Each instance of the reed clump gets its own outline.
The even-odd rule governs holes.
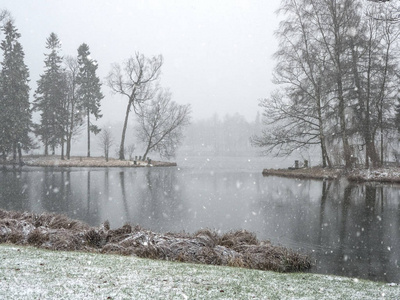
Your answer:
[[[133,226],[126,224],[120,228],[112,230],[108,221],[98,228],[92,227],[82,222],[70,219],[66,216],[48,213],[39,214],[15,212],[0,210],[0,243],[10,243],[24,245],[31,245],[36,247],[54,250],[72,251],[76,250],[100,253],[109,253],[125,255],[133,255],[146,258],[215,265],[221,265],[282,272],[304,271],[311,267],[310,259],[305,255],[301,254],[280,246],[275,246],[267,241],[259,241],[255,234],[245,230],[231,231],[220,235],[215,230],[203,229],[192,234],[184,233],[168,233],[162,234],[143,229],[139,226]]]

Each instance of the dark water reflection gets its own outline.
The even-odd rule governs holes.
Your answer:
[[[205,227],[216,229],[223,232],[233,229],[245,229],[255,232],[260,239],[266,239],[311,254],[317,262],[313,272],[335,274],[391,282],[400,282],[400,186],[352,185],[344,181],[327,182],[289,179],[274,177],[264,177],[258,172],[242,169],[235,171],[230,169],[184,168],[100,169],[76,168],[72,169],[26,168],[19,170],[8,169],[0,171],[0,207],[4,209],[40,212],[46,211],[62,213],[96,226],[108,219],[114,228],[129,222],[160,232],[173,231],[185,231],[192,232]]]

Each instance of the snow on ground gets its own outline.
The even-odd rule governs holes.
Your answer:
[[[397,166],[397,168],[388,168],[366,169],[358,169],[353,171],[349,174],[348,179],[352,181],[369,181],[384,182],[388,182],[399,183],[400,181],[400,170]]]
[[[150,165],[148,161],[137,161],[135,166],[134,161],[130,160],[120,160],[111,158],[107,162],[104,157],[90,157],[74,156],[69,159],[62,160],[60,156],[52,156],[27,156],[23,157],[23,161],[25,165],[29,166],[52,167],[133,167],[156,166],[176,166],[176,163],[171,162],[151,161]]]
[[[398,299],[400,292],[400,286],[396,284],[386,284],[348,278],[301,273],[291,274],[252,270],[236,268],[188,264],[142,259],[134,257],[58,251],[54,252],[29,247],[1,244],[0,249],[0,299],[153,299],[318,299]]]

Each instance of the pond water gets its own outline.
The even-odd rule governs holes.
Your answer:
[[[400,282],[400,186],[368,184],[358,185],[349,184],[344,180],[328,182],[324,181],[290,179],[277,177],[263,177],[260,171],[270,163],[261,159],[232,158],[228,159],[186,158],[179,163],[179,167],[161,168],[44,168],[24,167],[20,169],[3,169],[0,173],[0,209],[30,211],[39,213],[45,211],[63,213],[72,218],[79,219],[96,226],[109,219],[112,228],[122,226],[126,222],[159,232],[176,231],[194,232],[201,228],[209,228],[224,232],[234,229],[245,229],[256,233],[259,240],[268,240],[311,255],[315,262],[313,272],[348,276],[390,282]]]

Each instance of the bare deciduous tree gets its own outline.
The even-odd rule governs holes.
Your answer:
[[[128,98],[123,129],[122,134],[119,153],[119,159],[123,160],[125,159],[124,146],[129,115],[132,107],[135,113],[138,113],[138,107],[153,97],[156,90],[156,83],[159,77],[163,60],[161,55],[150,58],[146,58],[143,54],[136,53],[134,57],[131,57],[123,63],[123,68],[118,64],[114,64],[111,71],[107,77],[108,86],[112,89],[113,92],[124,96]]]
[[[260,103],[264,111],[264,121],[268,127],[263,131],[263,135],[252,137],[253,145],[262,146],[267,153],[276,150],[285,156],[296,149],[307,148],[318,143],[321,148],[323,166],[331,166],[329,156],[334,148],[341,154],[347,168],[352,167],[363,150],[366,168],[371,163],[375,167],[383,162],[384,144],[384,135],[388,141],[393,125],[393,110],[398,92],[398,56],[400,29],[399,22],[393,22],[391,7],[354,0],[283,0],[280,10],[286,17],[276,34],[280,40],[279,49],[275,55],[277,62],[274,80],[279,86],[279,91]],[[376,144],[379,136],[381,145],[381,159]]]
[[[158,152],[161,157],[169,158],[174,156],[177,148],[181,142],[183,136],[182,129],[190,123],[190,105],[179,105],[173,101],[171,101],[171,93],[166,90],[160,90],[155,98],[149,102],[138,107],[138,115],[137,136],[145,145],[145,151],[143,157],[144,160],[150,152],[153,151]]]
[[[278,61],[274,74],[274,82],[280,86],[280,92],[275,93],[268,99],[261,100],[260,105],[264,111],[264,123],[269,127],[259,136],[252,136],[252,145],[265,148],[264,152],[269,153],[277,149],[276,155],[288,155],[294,151],[304,149],[314,145],[320,145],[323,168],[331,165],[326,144],[326,135],[328,124],[325,120],[330,111],[329,100],[329,88],[325,80],[329,67],[326,59],[327,55],[315,42],[315,28],[310,17],[310,8],[305,8],[303,1],[290,0],[282,2],[280,12],[288,16],[287,22],[281,22],[280,27],[276,34],[280,41],[279,48],[274,57]]]
[[[9,11],[7,10],[0,10],[0,21],[4,26],[8,21],[12,21],[12,17]]]
[[[76,79],[79,71],[79,67],[78,63],[77,58],[70,56],[66,56],[64,59],[64,63],[66,67],[67,85],[67,102],[68,120],[66,128],[66,141],[67,145],[66,152],[67,159],[70,159],[71,148],[72,140],[73,136],[79,134],[82,128],[83,124],[84,111],[80,112],[77,108],[79,97],[78,99],[77,90],[78,89]]]
[[[136,148],[135,144],[130,144],[126,147],[125,151],[129,158],[129,160],[133,161],[131,160],[133,160],[133,155]]]
[[[99,135],[99,146],[103,151],[106,160],[108,163],[110,150],[114,142],[110,128],[111,127],[103,127]]]

